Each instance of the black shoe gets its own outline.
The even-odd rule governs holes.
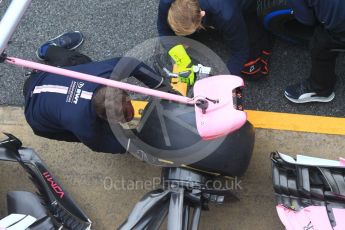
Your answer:
[[[52,46],[56,46],[64,48],[69,50],[73,50],[80,46],[83,42],[84,41],[84,37],[82,33],[78,31],[73,31],[75,32],[70,32],[64,33],[56,37],[49,40],[43,44],[37,49],[36,53],[37,57],[41,60],[44,60],[48,47],[52,45]]]
[[[307,80],[302,82],[301,82],[287,87],[284,93],[285,97],[292,102],[297,103],[318,102],[329,102],[333,100],[335,96],[334,92],[332,91],[317,92],[314,90],[312,88],[309,81]]]

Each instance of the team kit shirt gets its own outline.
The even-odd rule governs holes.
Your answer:
[[[101,85],[89,82],[77,80],[54,74],[48,73],[37,73],[31,77],[30,85],[28,86],[27,95],[25,95],[25,116],[27,121],[34,131],[48,135],[51,134],[74,135],[78,140],[86,145],[94,151],[112,153],[121,153],[125,152],[125,148],[121,145],[111,130],[108,123],[97,116],[91,104],[91,100],[93,95]],[[106,61],[96,62],[65,68],[71,70],[105,78],[110,78],[112,72],[119,59],[115,58]]]

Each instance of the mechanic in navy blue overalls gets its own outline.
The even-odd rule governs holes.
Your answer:
[[[269,73],[269,68],[268,64],[270,53],[273,43],[272,37],[263,27],[256,14],[257,4],[257,0],[160,0],[157,24],[159,36],[187,36],[198,40],[198,35],[204,31],[213,31],[219,34],[229,51],[230,55],[227,66],[231,74],[239,76],[243,76],[249,79],[257,79],[261,78]],[[175,44],[170,44],[162,39],[164,47],[168,50],[171,57],[177,56],[180,60],[185,58],[180,56],[182,52],[174,47]]]
[[[334,89],[337,78],[335,72],[336,60],[338,55],[338,51],[345,51],[345,0],[289,0],[287,1],[291,6],[298,21],[306,25],[312,26],[316,26],[316,28],[310,44],[310,53],[312,64],[309,78],[299,83],[288,86],[285,91],[286,98],[295,103],[320,102],[329,102],[333,100],[335,96]]]
[[[25,116],[27,121],[36,135],[52,139],[73,142],[82,142],[91,149],[97,152],[116,153],[122,153],[126,152],[126,146],[123,146],[114,135],[109,124],[116,125],[120,122],[127,122],[133,119],[134,114],[134,110],[126,92],[118,89],[108,87],[93,83],[73,79],[45,72],[33,72],[30,77],[26,80],[23,91],[25,98]],[[51,65],[58,66],[71,70],[97,76],[104,78],[110,78],[114,73],[113,71],[115,66],[128,76],[133,76],[151,88],[155,88],[162,87],[163,78],[155,74],[155,72],[143,63],[133,58],[115,58],[108,60],[98,62],[94,62],[88,57],[73,50],[83,43],[83,36],[79,31],[65,33],[48,41],[37,50],[37,56]]]

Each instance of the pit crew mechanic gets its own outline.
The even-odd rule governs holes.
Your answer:
[[[91,149],[97,152],[116,153],[122,153],[126,152],[126,146],[122,146],[113,133],[109,124],[116,125],[120,122],[127,122],[133,119],[134,113],[132,105],[126,92],[121,90],[84,81],[79,81],[62,76],[44,72],[33,72],[30,77],[26,80],[23,91],[25,99],[25,116],[27,121],[36,135],[52,139],[71,142],[82,142]],[[115,66],[122,62],[120,68],[130,72],[128,76],[133,76],[151,88],[162,87],[163,78],[156,75],[152,69],[136,59],[130,58],[115,58],[98,62],[94,62],[88,57],[74,50],[81,45],[84,39],[82,34],[77,31],[65,33],[43,44],[37,51],[37,56],[51,65],[58,66],[75,71],[105,78],[110,78]]]
[[[215,30],[220,33],[226,45],[230,50],[230,56],[227,65],[229,70],[233,75],[244,76],[249,79],[254,78],[260,78],[267,75],[269,71],[268,63],[270,53],[273,43],[271,35],[263,29],[262,24],[258,18],[256,12],[257,4],[256,0],[160,0],[157,24],[159,36],[173,36],[177,35],[184,36],[194,35],[190,38],[195,38],[199,31],[204,29],[208,31]],[[176,59],[183,60],[178,70],[182,71],[191,67],[190,58],[186,56],[186,52],[182,51],[183,47],[172,44],[166,39],[162,39],[163,46],[168,50],[171,57],[176,61]]]

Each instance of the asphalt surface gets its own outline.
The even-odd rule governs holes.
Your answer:
[[[87,39],[80,50],[96,60],[100,60],[122,55],[140,43],[157,36],[156,25],[156,20],[158,1],[140,0],[115,0],[93,1],[89,0],[79,1],[52,1],[34,0],[27,14],[13,37],[12,43],[6,52],[10,55],[36,61],[35,51],[39,45],[48,39],[69,30],[81,30]],[[345,90],[344,78],[345,74],[345,60],[343,54],[338,60],[337,72],[340,77],[336,89],[336,98],[333,102],[326,104],[313,103],[308,105],[296,105],[289,102],[283,97],[283,91],[287,85],[301,80],[308,76],[310,62],[307,49],[295,46],[281,41],[277,41],[274,48],[271,65],[271,73],[268,79],[256,82],[248,82],[245,92],[246,109],[323,115],[344,117],[345,113],[345,105],[343,101]],[[0,104],[23,106],[22,88],[25,77],[23,69],[12,66],[1,64],[0,79]],[[225,59],[227,55],[226,48],[220,42],[211,40],[207,44]],[[0,13],[3,14],[6,5],[10,1],[4,1],[0,7]]]

